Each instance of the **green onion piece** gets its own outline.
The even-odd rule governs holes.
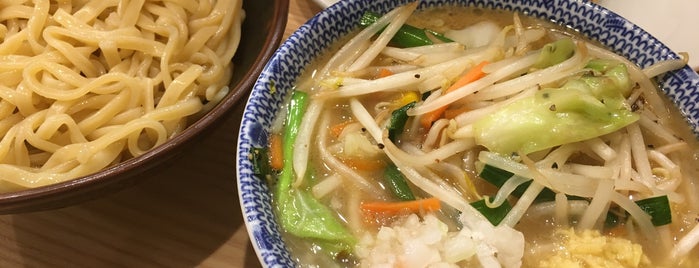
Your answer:
[[[383,176],[388,189],[389,188],[399,200],[406,201],[415,200],[414,194],[412,192],[404,176],[403,175],[394,164],[389,164],[385,170]]]
[[[671,210],[668,197],[664,195],[655,197],[639,200],[635,202],[644,212],[651,216],[651,221],[654,226],[660,226],[668,224],[672,222]],[[605,221],[605,228],[611,228],[621,223],[620,215],[611,211],[607,213]],[[626,215],[628,216],[628,212]]]
[[[493,208],[488,207],[484,198],[480,200],[475,202],[470,203],[472,207],[473,207],[489,220],[492,224],[497,226],[506,216],[512,208],[509,202],[505,202],[501,205],[499,207]],[[493,197],[489,199],[493,202]]]
[[[427,91],[421,95],[421,100],[425,101],[423,100],[425,100],[431,95],[432,91]]]
[[[402,133],[406,122],[408,118],[407,111],[414,106],[417,102],[411,102],[396,110],[392,112],[391,118],[390,118],[388,126],[388,136],[391,141],[395,143],[397,138],[400,133]]]
[[[514,174],[504,170],[486,164],[483,168],[479,175],[482,178],[493,185],[497,187],[502,187],[506,181],[510,179]],[[537,197],[535,201],[540,202],[551,201],[555,200],[555,193],[551,190],[545,187]],[[522,184],[515,189],[512,194],[517,197],[521,197],[531,183],[531,181]]]
[[[611,211],[608,211],[605,219],[604,226],[606,228],[612,228],[616,226],[621,223],[619,215],[610,210]]]
[[[651,221],[654,226],[660,226],[668,224],[672,222],[671,210],[668,197],[665,195],[661,196],[653,197],[650,198],[639,200],[635,202],[641,209],[651,216]]]
[[[395,35],[391,41],[401,47],[414,47],[434,44],[433,39],[429,38],[428,34],[444,42],[453,42],[453,41],[441,34],[427,29],[422,29],[406,24],[404,24]],[[374,23],[380,18],[379,14],[371,12],[365,12],[360,20],[360,25],[365,27]]]
[[[250,153],[249,157],[253,165],[253,174],[260,176],[264,176],[272,174],[272,169],[269,162],[268,149],[264,148],[253,147]]]

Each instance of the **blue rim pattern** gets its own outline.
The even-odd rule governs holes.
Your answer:
[[[254,176],[251,162],[248,157],[252,148],[263,146],[267,143],[267,132],[275,114],[281,106],[285,97],[292,89],[296,79],[310,62],[334,42],[354,29],[362,13],[367,10],[384,13],[395,7],[411,2],[404,0],[349,0],[336,3],[313,17],[286,40],[267,64],[255,84],[245,108],[238,139],[237,172],[239,197],[246,226],[261,263],[266,267],[293,267],[295,263],[286,248],[274,217],[269,190],[264,180]],[[422,0],[419,9],[449,5],[465,5],[493,9],[501,9],[519,12],[568,26],[591,38],[599,41],[617,53],[630,59],[643,68],[662,60],[679,58],[676,54],[648,33],[613,12],[584,0]],[[662,76],[657,80],[662,89],[680,109],[691,126],[695,134],[699,133],[699,107],[696,102],[699,97],[699,77],[689,66]]]

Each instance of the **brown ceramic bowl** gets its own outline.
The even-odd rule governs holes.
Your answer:
[[[137,183],[141,176],[135,176],[148,171],[156,171],[154,167],[175,156],[188,145],[195,142],[234,110],[235,105],[245,105],[241,100],[246,98],[258,76],[266,63],[271,57],[281,41],[286,25],[289,4],[289,0],[256,0],[242,2],[246,17],[242,27],[241,43],[233,59],[234,73],[230,83],[231,91],[222,101],[205,116],[192,124],[186,130],[159,146],[138,157],[130,159],[96,173],[57,184],[14,192],[0,194],[0,214],[19,213],[53,209],[67,206],[93,199]]]

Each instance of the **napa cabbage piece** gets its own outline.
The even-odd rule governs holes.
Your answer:
[[[309,98],[306,93],[299,91],[293,91],[289,107],[283,137],[283,167],[276,185],[275,193],[278,216],[281,225],[284,230],[296,236],[313,239],[327,251],[325,252],[333,255],[341,251],[350,251],[356,242],[355,238],[336,216],[331,209],[327,207],[309,193],[301,189],[292,187],[294,176],[292,160],[293,156],[293,146],[301,124],[301,119],[305,112]]]
[[[575,43],[569,38],[564,38],[559,40],[552,42],[543,46],[539,55],[536,62],[533,67],[538,68],[543,68],[554,65],[560,63],[564,61],[572,56],[575,50]]]
[[[629,95],[633,87],[625,64],[609,60],[592,60],[585,67],[591,71],[589,73],[568,81],[562,87],[542,89],[533,96],[512,103],[474,123],[473,127],[476,143],[485,146],[488,150],[503,154],[522,153],[526,154],[568,143],[585,140],[610,133],[626,126],[638,120],[640,116],[632,111],[630,106],[625,103],[625,97]]]

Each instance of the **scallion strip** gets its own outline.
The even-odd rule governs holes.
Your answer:
[[[665,195],[653,197],[636,201],[635,203],[644,211],[651,216],[651,221],[654,226],[660,226],[668,224],[672,222],[672,218],[670,205],[668,197]]]
[[[396,110],[392,112],[389,122],[388,127],[388,136],[391,141],[395,143],[397,139],[398,135],[402,133],[406,122],[408,118],[407,110],[415,106],[416,102],[411,102]]]
[[[479,175],[482,178],[493,185],[497,187],[502,187],[506,181],[510,179],[514,174],[509,172],[490,165],[485,164],[483,168]],[[541,192],[536,199],[537,202],[542,202],[551,201],[555,200],[555,193],[551,190],[545,187]],[[522,184],[515,189],[512,194],[517,197],[521,197],[531,183],[531,180]]]
[[[272,169],[269,162],[268,149],[264,148],[253,147],[249,156],[253,166],[253,174],[260,176],[266,176],[272,174]]]
[[[406,24],[404,24],[394,36],[391,41],[401,47],[414,47],[434,44],[433,40],[427,34],[431,35],[444,42],[453,42],[453,41],[441,34],[427,29],[422,29]],[[374,23],[380,18],[379,14],[371,12],[365,12],[360,20],[360,25],[365,27]]]
[[[651,223],[655,226],[660,226],[668,224],[672,222],[672,218],[670,205],[668,197],[665,195],[634,201],[638,206],[651,217]],[[611,228],[621,223],[620,219],[620,215],[610,210],[606,217],[605,222],[605,228]]]
[[[398,168],[393,164],[389,164],[384,171],[384,180],[387,186],[396,197],[401,200],[406,201],[414,200],[416,199],[405,178]]]
[[[488,207],[484,198],[480,200],[475,202],[470,203],[472,207],[473,207],[477,210],[493,224],[497,226],[501,221],[505,218],[512,208],[509,202],[503,202],[500,206],[493,208]],[[494,201],[491,197],[490,202]]]

